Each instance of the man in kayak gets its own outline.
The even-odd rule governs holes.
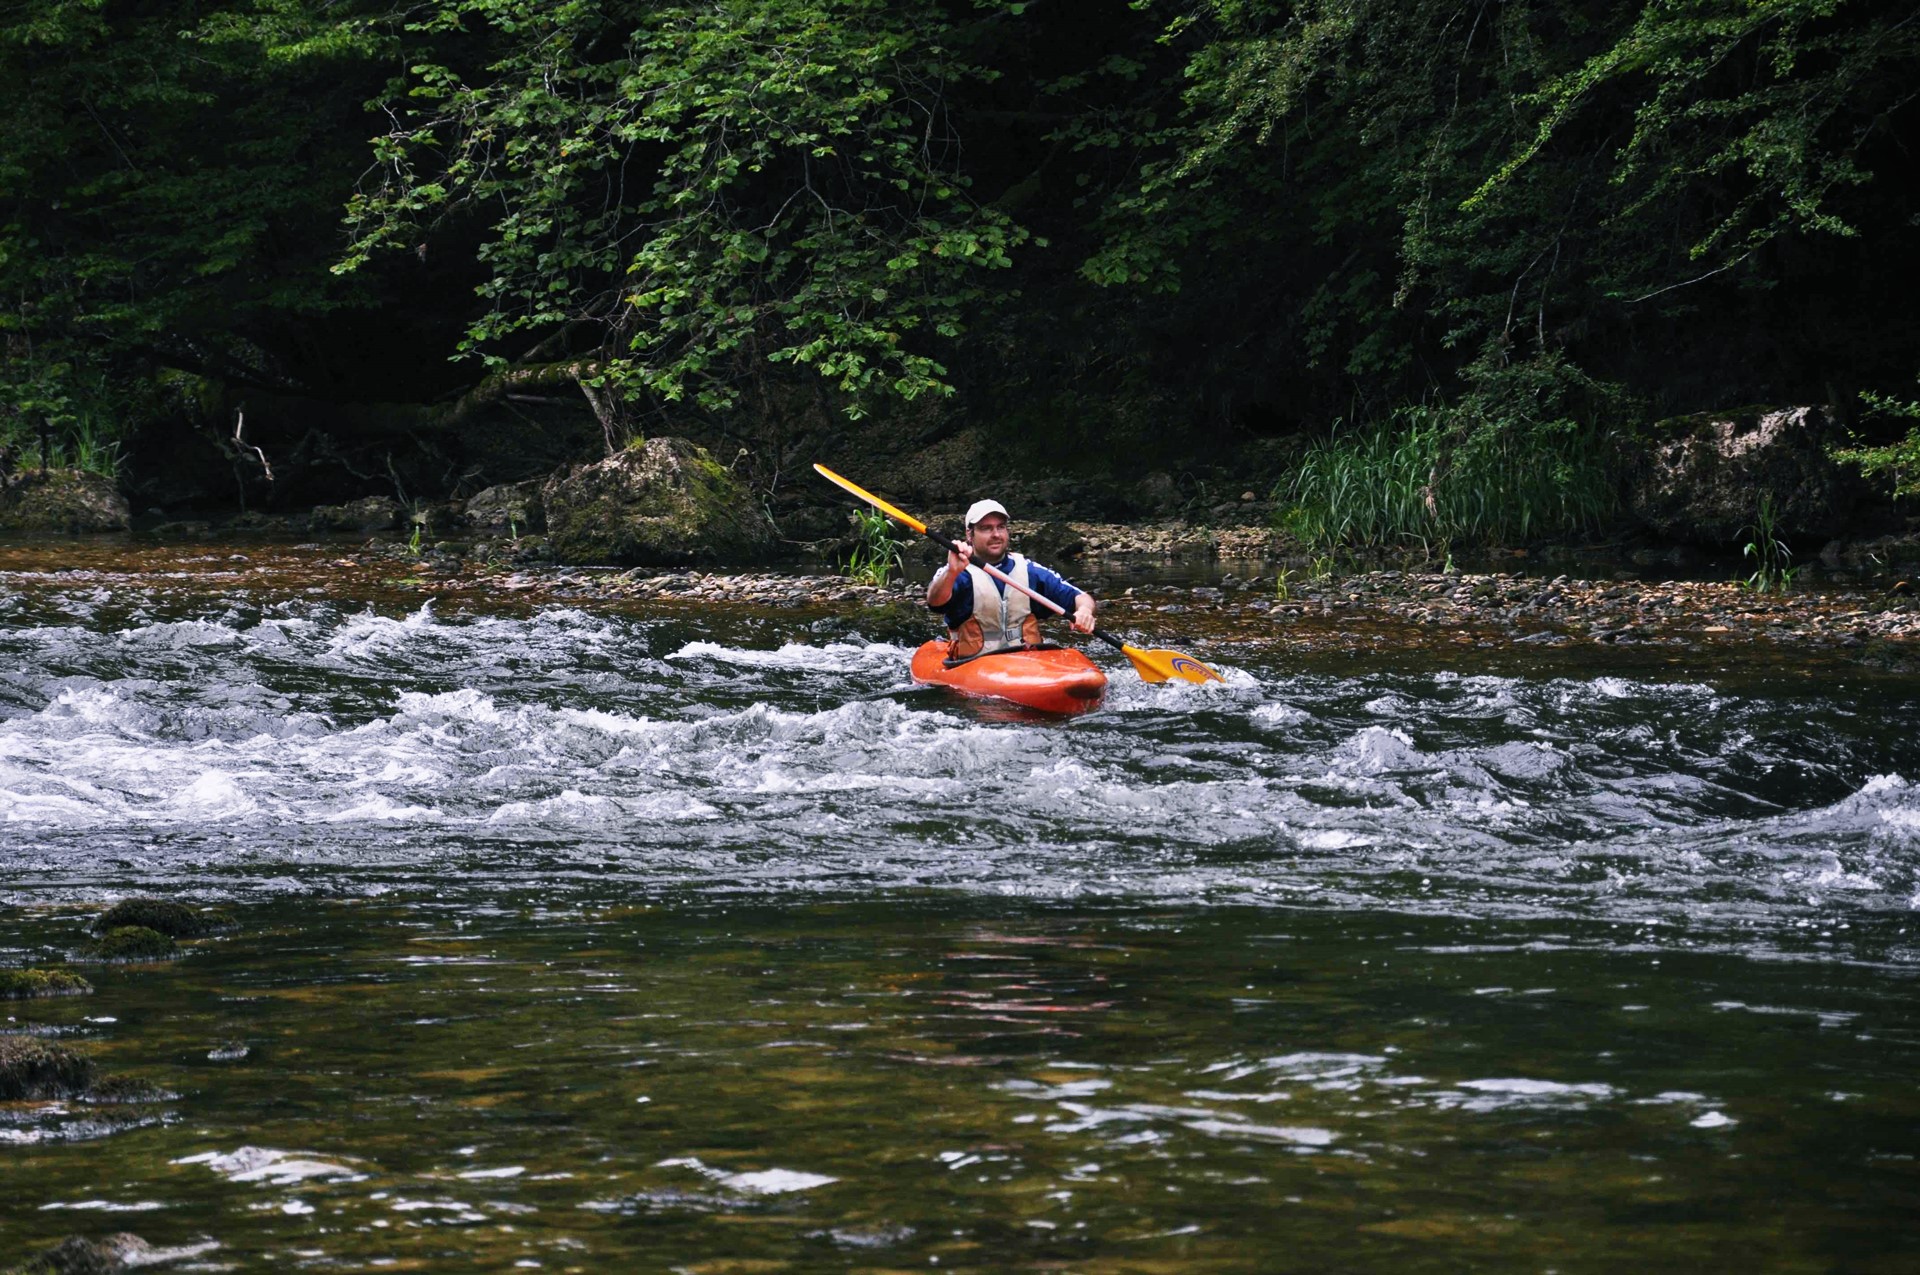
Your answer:
[[[965,515],[965,543],[958,543],[927,587],[928,608],[943,613],[950,637],[949,659],[965,659],[979,654],[1013,647],[1041,645],[1043,640],[1030,598],[988,575],[971,561],[976,557],[1071,612],[1071,627],[1081,633],[1093,632],[1095,604],[1091,595],[1071,585],[1057,574],[1009,550],[1009,519],[1004,505],[985,498],[972,504]]]

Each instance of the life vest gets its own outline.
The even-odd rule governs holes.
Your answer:
[[[967,571],[973,587],[973,611],[969,618],[950,631],[949,659],[965,659],[979,654],[1020,646],[1038,646],[1043,644],[1038,618],[1033,614],[1030,599],[1010,585],[1003,596],[994,580],[981,567],[969,564]],[[1018,585],[1030,587],[1027,559],[1017,554],[1009,553],[1003,572]]]

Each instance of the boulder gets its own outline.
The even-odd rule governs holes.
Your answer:
[[[171,936],[145,926],[129,925],[109,929],[97,940],[83,945],[71,954],[72,960],[105,963],[140,963],[174,959],[182,954],[176,942]]]
[[[86,1091],[96,1079],[95,1065],[90,1058],[61,1044],[21,1035],[0,1035],[0,1101],[42,1101],[76,1096]]]
[[[398,502],[390,497],[376,495],[337,505],[315,507],[309,516],[308,529],[315,532],[343,532],[363,534],[394,529],[400,524],[403,512]]]
[[[171,938],[195,938],[233,927],[233,919],[225,913],[200,911],[176,902],[151,897],[135,896],[119,900],[93,921],[90,928],[94,934],[104,934],[123,927],[145,927]]]
[[[478,531],[526,534],[545,530],[545,512],[542,502],[540,481],[533,480],[488,487],[469,499],[464,506],[464,516],[469,526]]]
[[[91,994],[94,989],[86,979],[66,971],[35,968],[0,970],[0,999],[29,999]]]
[[[1629,488],[1630,511],[1658,535],[1671,540],[1725,546],[1751,535],[1763,497],[1772,497],[1777,536],[1789,542],[1828,539],[1857,525],[1857,506],[1872,495],[1858,476],[1829,458],[1829,449],[1846,441],[1845,430],[1829,409],[1818,407],[1754,408],[1665,419],[1652,427]]]
[[[739,481],[704,449],[684,439],[663,436],[646,440],[602,461],[556,472],[541,487],[549,542],[557,559],[564,562],[664,566],[701,562],[737,562],[769,556],[777,542],[777,533],[766,512]]]
[[[37,470],[22,473],[0,486],[0,533],[82,533],[124,531],[130,527],[131,507],[112,479],[94,473],[76,470],[49,470],[43,479]]]

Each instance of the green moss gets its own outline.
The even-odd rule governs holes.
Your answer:
[[[0,970],[0,999],[24,999],[89,994],[94,990],[89,982],[78,975],[64,971],[37,969]]]
[[[86,1090],[95,1079],[94,1063],[90,1058],[64,1046],[28,1036],[4,1035],[0,1037],[0,1101],[43,1100],[73,1096]]]
[[[170,959],[179,955],[179,948],[172,937],[146,926],[120,926],[107,931],[100,939],[81,948],[73,959],[96,961],[140,961]]]
[[[172,901],[149,897],[134,897],[120,900],[93,922],[91,929],[98,935],[123,927],[143,927],[174,938],[191,938],[232,927],[232,918],[226,913],[200,911]]]

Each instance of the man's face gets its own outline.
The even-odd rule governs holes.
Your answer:
[[[970,528],[968,534],[969,543],[977,555],[996,562],[1005,555],[1009,543],[1008,522],[1005,517],[991,512]]]

